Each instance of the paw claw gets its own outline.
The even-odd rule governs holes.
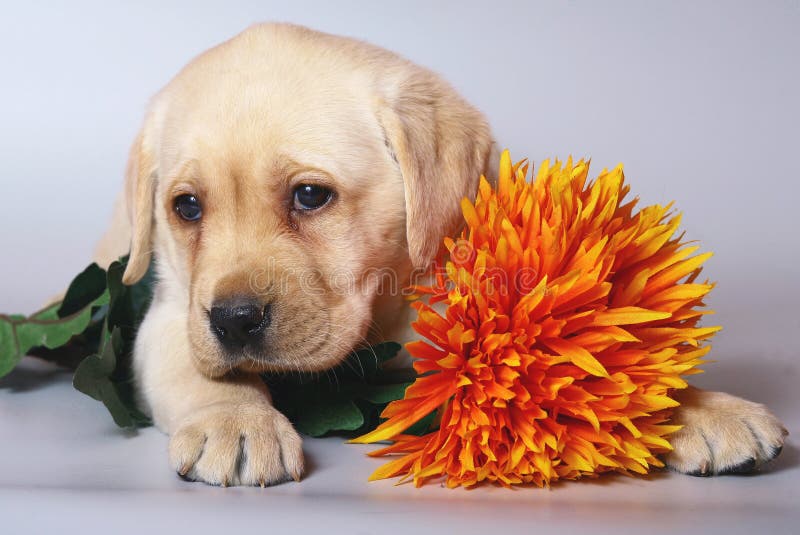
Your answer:
[[[707,461],[703,461],[698,469],[693,471],[687,472],[687,474],[696,477],[709,477],[711,474],[709,468],[709,464]]]
[[[694,471],[686,472],[686,476],[687,475],[695,477],[710,477],[711,474],[708,472],[703,472],[699,470]]]
[[[757,462],[755,458],[751,458],[739,464],[723,470],[719,472],[720,475],[735,474],[745,474],[753,472],[756,468]]]

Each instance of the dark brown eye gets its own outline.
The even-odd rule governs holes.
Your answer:
[[[322,186],[311,184],[303,184],[294,189],[294,198],[293,203],[294,209],[306,211],[318,209],[329,202],[333,195],[332,190]]]
[[[202,209],[198,200],[194,195],[184,194],[175,198],[174,205],[176,211],[181,218],[191,222],[198,221],[202,215]]]

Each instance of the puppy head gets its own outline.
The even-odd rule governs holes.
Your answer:
[[[130,261],[124,279],[130,285],[143,275],[155,250],[159,277],[158,298],[185,301],[188,308],[188,331],[196,363],[206,374],[217,376],[237,367],[249,371],[320,370],[336,364],[366,339],[378,296],[401,289],[413,269],[426,267],[438,251],[443,235],[454,231],[460,219],[459,199],[473,196],[493,145],[483,117],[434,75],[390,53],[362,43],[286,25],[260,25],[192,61],[155,99],[130,154],[126,189],[133,232]]]

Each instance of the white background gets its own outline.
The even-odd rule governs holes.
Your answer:
[[[510,148],[514,157],[590,156],[596,171],[623,161],[631,188],[648,203],[676,200],[688,236],[717,254],[707,264],[707,275],[720,283],[709,301],[725,329],[717,338],[713,355],[719,361],[697,382],[769,403],[791,430],[798,433],[798,361],[800,240],[797,235],[800,67],[800,4],[796,1],[750,2],[414,2],[271,2],[265,0],[212,2],[2,2],[0,14],[0,311],[30,313],[86,265],[121,181],[126,155],[147,101],[189,58],[260,20],[283,20],[369,40],[440,72],[489,117],[500,145]],[[178,482],[167,472],[163,437],[153,430],[122,440],[98,406],[67,387],[68,378],[33,369],[0,380],[0,450],[0,504],[10,504],[22,523],[29,511],[69,502],[59,513],[80,517],[102,495],[104,486],[162,492],[166,503],[197,487]],[[607,491],[612,508],[633,501],[646,524],[649,511],[664,511],[639,488],[681,494],[668,499],[691,528],[707,528],[723,520],[734,532],[755,522],[790,521],[789,507],[799,481],[796,450],[791,442],[774,471],[756,478],[724,478],[709,482],[670,476],[657,481],[568,487],[564,490],[524,494],[540,504],[534,518],[558,522]],[[402,494],[399,506],[412,520],[419,494],[362,483],[373,466],[348,446],[315,444],[320,466],[299,491],[285,486],[271,492],[302,496],[339,496],[348,514],[374,510],[374,489],[381,488],[379,505]],[[222,491],[210,489],[185,505],[189,519],[194,506],[220,499]],[[526,520],[524,500],[518,496],[508,508],[509,519]],[[73,435],[81,437],[81,451],[103,449],[94,458],[75,456]],[[447,504],[466,495],[437,491],[431,495]],[[354,469],[332,466],[341,447]],[[71,492],[84,481],[99,495]],[[377,527],[364,532],[388,530],[377,515],[369,516]],[[61,401],[51,414],[48,396]],[[270,519],[257,520],[268,531]],[[315,507],[300,500],[296,508]],[[293,505],[279,508],[291,516]]]

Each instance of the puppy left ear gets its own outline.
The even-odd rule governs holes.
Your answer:
[[[395,80],[388,84],[383,98],[378,100],[376,112],[386,137],[386,143],[398,165],[404,181],[406,217],[406,230],[409,254],[415,268],[426,269],[439,252],[444,237],[455,234],[461,227],[462,219],[460,201],[465,197],[474,200],[480,176],[487,173],[495,149],[489,126],[482,114],[469,104],[451,87],[434,74],[421,68],[409,67],[410,72],[399,81]]]
[[[122,279],[123,283],[127,285],[134,284],[142,278],[148,269],[151,260],[153,225],[153,218],[155,183],[155,167],[153,153],[150,143],[149,126],[152,119],[147,118],[144,125],[131,147],[126,171],[125,194],[131,230],[131,242],[128,263]]]

